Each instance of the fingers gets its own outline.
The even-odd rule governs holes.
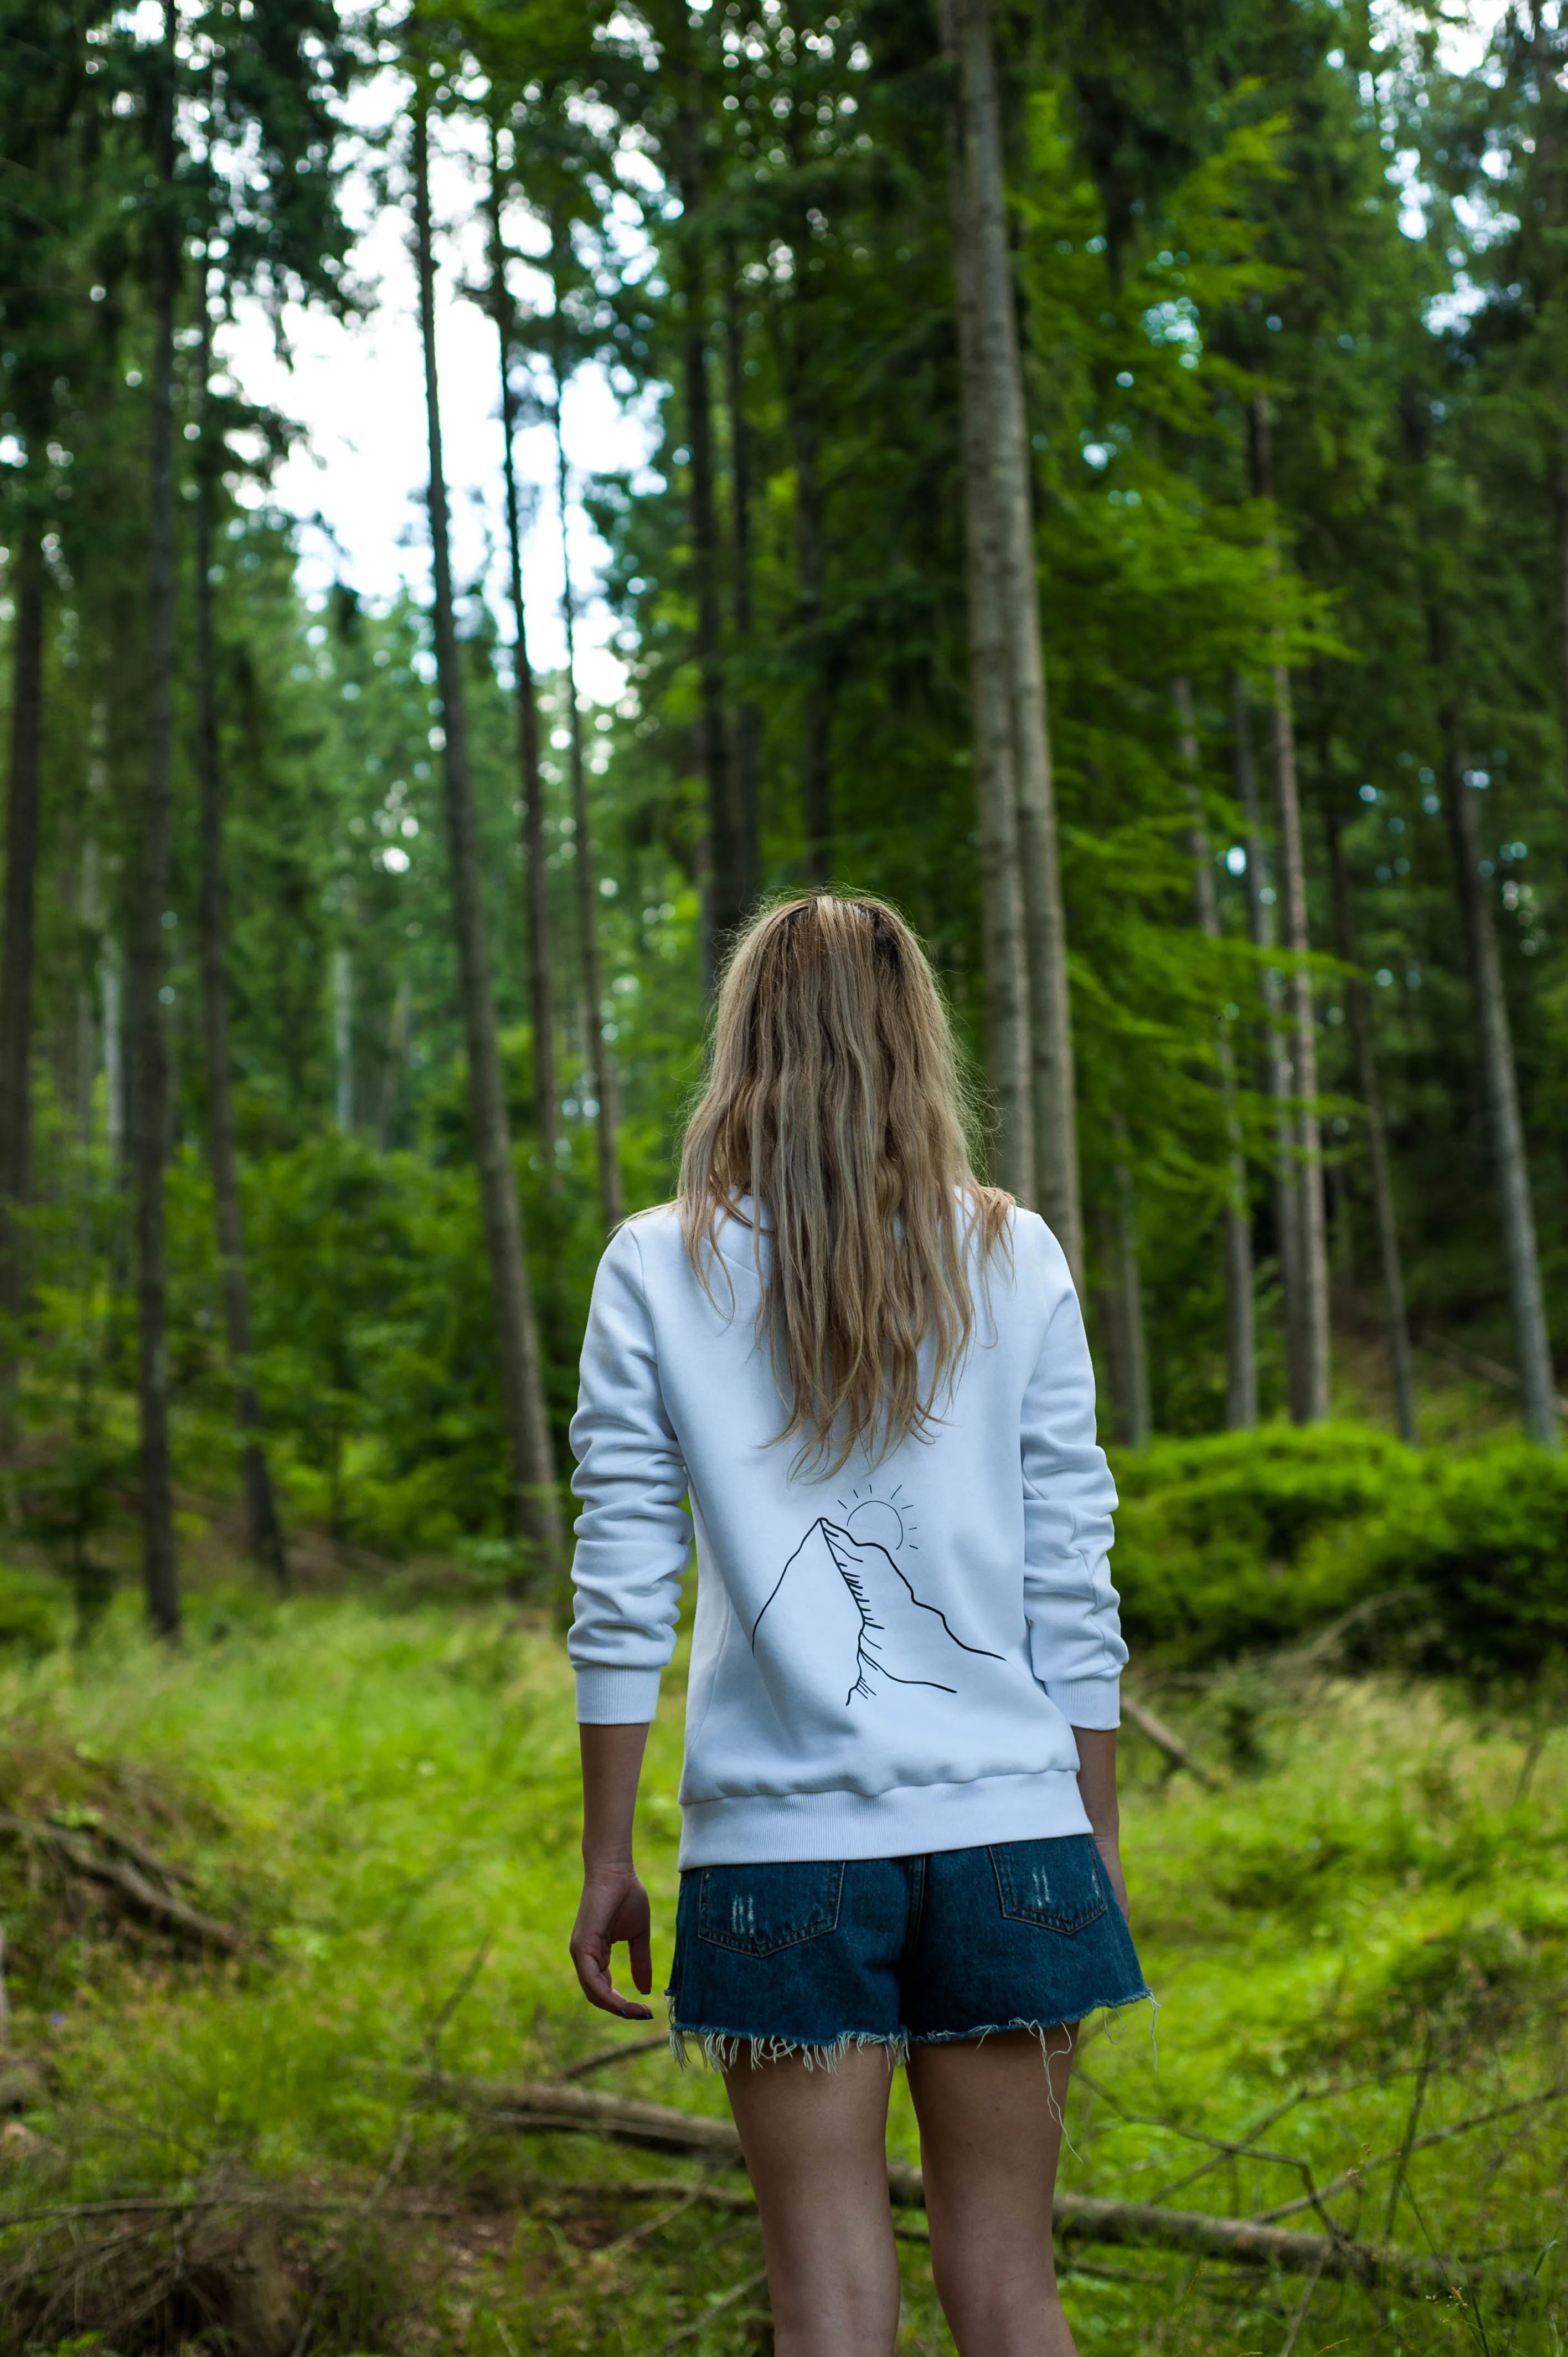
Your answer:
[[[606,1937],[596,1936],[573,1944],[571,1952],[582,1992],[592,2005],[617,2017],[630,2019],[652,2019],[651,2009],[622,1997],[615,1987],[611,1976],[611,1943]],[[645,1993],[651,1988],[651,1959],[649,1943],[645,1934],[639,1943],[632,1943],[632,1969],[635,1985]]]
[[[635,1987],[644,1995],[650,1992],[652,1982],[652,1973],[650,1942],[649,1932],[644,1931],[631,1935],[628,1943],[630,1967]]]
[[[598,1957],[585,1954],[575,1958],[578,1977],[583,1992],[592,2005],[618,2018],[631,2019],[652,2019],[650,2009],[622,1997],[615,1988],[606,1965]],[[650,1975],[638,1983],[641,1988],[650,1986]]]

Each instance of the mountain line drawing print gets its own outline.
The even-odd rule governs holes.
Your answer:
[[[1002,1662],[1003,1655],[969,1644],[956,1634],[941,1610],[919,1598],[892,1550],[918,1552],[910,1534],[917,1526],[901,1485],[888,1497],[854,1491],[854,1503],[838,1500],[843,1523],[818,1516],[786,1563],[749,1631],[754,1654],[768,1614],[789,1624],[792,1645],[843,1646],[844,1705],[875,1698],[883,1682],[956,1695],[964,1656]],[[770,1625],[768,1634],[782,1639],[784,1631]]]

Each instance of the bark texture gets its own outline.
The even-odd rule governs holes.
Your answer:
[[[1120,1323],[1120,1359],[1122,1380],[1118,1403],[1121,1441],[1125,1448],[1137,1448],[1146,1445],[1153,1429],[1144,1313],[1137,1239],[1135,1195],[1124,1123],[1119,1115],[1112,1124],[1119,1155],[1113,1168],[1113,1211],[1112,1214],[1114,1298]]]
[[[0,954],[0,1312],[15,1334],[22,1315],[26,1293],[25,1242],[19,1218],[30,1189],[32,997],[35,958],[36,890],[39,818],[45,578],[39,516],[29,507],[16,530],[12,571],[15,609],[12,647],[12,698],[5,834],[5,937]],[[0,1354],[0,1443],[9,1438],[16,1361],[8,1349]],[[37,471],[30,446],[28,478]]]
[[[286,1556],[263,1436],[263,1422],[254,1382],[252,1338],[233,1117],[229,1007],[223,789],[218,714],[217,652],[211,583],[211,534],[216,450],[203,448],[195,520],[195,575],[197,601],[199,931],[209,1163],[212,1175],[216,1233],[250,1554],[285,1587],[288,1581]],[[210,325],[205,294],[200,304],[201,420],[204,435],[213,432],[207,387],[210,359]]]
[[[1288,668],[1276,661],[1272,673],[1271,726],[1274,801],[1275,864],[1281,944],[1290,958],[1283,990],[1291,1098],[1290,1248],[1284,1259],[1288,1392],[1291,1415],[1300,1425],[1326,1419],[1330,1410],[1330,1337],[1326,1231],[1317,1096],[1316,1049],[1312,983],[1305,961],[1310,947],[1291,684]],[[1273,501],[1273,487],[1271,424],[1265,397],[1259,393],[1251,411],[1251,459],[1254,497]]]
[[[1273,1187],[1276,1252],[1284,1296],[1293,1299],[1296,1286],[1296,1197],[1294,1182],[1294,1162],[1290,1105],[1290,1064],[1284,1040],[1283,980],[1275,964],[1263,963],[1259,985],[1264,1017],[1263,1049],[1263,1085],[1273,1107],[1274,1160]],[[1266,831],[1263,824],[1253,747],[1251,702],[1246,682],[1238,675],[1232,681],[1233,740],[1237,798],[1243,811],[1247,834],[1247,893],[1249,936],[1254,951],[1266,954],[1276,947],[1275,905]]]
[[[1224,1226],[1226,1328],[1226,1425],[1229,1429],[1251,1429],[1258,1418],[1255,1318],[1250,1191],[1238,1110],[1235,1055],[1229,1027],[1221,1016],[1215,1026],[1216,1058],[1226,1135],[1226,1202]],[[1204,820],[1198,770],[1198,750],[1189,682],[1180,676],[1172,683],[1180,755],[1190,810],[1195,907],[1199,930],[1207,940],[1217,942],[1221,937],[1208,829]]]
[[[989,478],[991,433],[984,340],[979,304],[978,226],[968,103],[956,104],[950,139],[949,194],[961,382],[961,420],[973,749],[979,840],[987,1081],[997,1118],[991,1168],[994,1180],[1027,1205],[1036,1201],[1027,953],[1020,862],[1016,774],[1001,591],[998,529]],[[941,25],[950,64],[956,64],[960,34],[958,0],[946,0]]]
[[[1004,708],[984,725],[1010,746],[1027,980],[1026,1012],[1035,1200],[1061,1243],[1076,1275],[1082,1267],[1082,1237],[1065,920],[1061,895],[1034,547],[1031,468],[1007,230],[1001,128],[989,0],[943,0],[943,37],[957,84],[956,183],[953,205],[967,502],[977,502],[985,511],[980,537],[993,566],[985,635],[997,642],[995,668],[975,666],[977,766],[983,728],[977,707],[998,673]],[[975,554],[971,536],[971,588],[973,596]]]
[[[796,605],[797,631],[804,673],[801,713],[801,790],[807,881],[816,886],[831,882],[832,823],[831,754],[831,705],[824,662],[825,539],[820,462],[820,437],[814,407],[799,366],[792,365],[788,409],[795,476],[794,522],[797,584]]]
[[[694,256],[688,264],[682,359],[697,629],[696,635],[701,761],[707,791],[709,864],[705,960],[710,984],[745,910],[745,828],[731,761],[725,703],[719,540],[714,488],[714,442],[703,274]]]
[[[435,276],[429,187],[428,121],[422,103],[414,114],[415,233],[430,468],[429,497],[438,685],[443,707],[445,806],[469,1085],[469,1106],[496,1322],[516,1527],[538,1550],[547,1573],[554,1570],[562,1549],[562,1527],[536,1329],[526,1266],[492,995],[467,732],[461,659],[455,626],[435,345]]]
[[[163,85],[159,91],[156,149],[160,185],[154,292],[147,665],[147,773],[141,824],[141,863],[135,886],[131,975],[130,1160],[134,1192],[138,1330],[138,1392],[143,1573],[147,1612],[156,1631],[170,1641],[179,1634],[180,1610],[175,1546],[168,1429],[165,1179],[169,1108],[168,1049],[163,1001],[166,913],[169,883],[175,597],[173,400],[175,313],[179,265],[177,234],[171,212],[175,159],[174,88],[177,12],[171,0],[166,7]]]
[[[1450,699],[1443,707],[1444,804],[1453,851],[1470,975],[1477,1058],[1496,1167],[1502,1232],[1526,1430],[1538,1445],[1554,1451],[1560,1443],[1556,1395],[1509,1018],[1491,905],[1480,870],[1482,856],[1475,799],[1477,790],[1468,785],[1459,707]]]
[[[491,165],[491,305],[499,339],[504,480],[510,594],[513,611],[519,775],[528,943],[530,1010],[532,1034],[536,1129],[547,1178],[553,1182],[559,1129],[554,1046],[555,1028],[544,838],[544,797],[540,766],[537,700],[528,649],[521,551],[522,522],[515,458],[516,404],[511,381],[515,316],[506,283],[499,168],[492,135]]]
[[[732,252],[726,258],[725,386],[728,414],[731,482],[732,625],[736,650],[744,659],[750,650],[753,626],[750,447],[745,397],[744,324],[737,258]],[[735,716],[735,780],[741,840],[741,896],[743,910],[749,911],[757,898],[760,880],[760,759],[761,714],[754,700],[743,695]]]
[[[1351,1033],[1358,1083],[1367,1130],[1368,1155],[1384,1295],[1385,1324],[1402,1439],[1412,1447],[1419,1442],[1412,1351],[1386,1123],[1371,1027],[1370,1010],[1359,954],[1351,884],[1344,854],[1342,822],[1332,811],[1326,821],[1338,954],[1349,972],[1346,985],[1346,1007]]]
[[[620,1114],[618,1075],[613,1043],[607,1039],[602,965],[598,941],[596,881],[582,733],[582,716],[575,685],[575,601],[571,576],[567,531],[568,474],[562,427],[563,362],[556,354],[555,435],[563,572],[563,616],[566,643],[565,684],[568,708],[569,761],[574,822],[574,871],[587,1046],[596,1102],[596,1134],[601,1216],[607,1233],[626,1216],[618,1145]]]

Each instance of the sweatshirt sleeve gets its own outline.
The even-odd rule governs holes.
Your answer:
[[[1128,1654],[1120,1631],[1118,1598],[1107,1567],[1116,1496],[1110,1469],[1096,1438],[1094,1376],[1082,1317],[1065,1257],[1047,1230],[1046,1283],[1056,1297],[1040,1356],[1025,1394],[1021,1424],[1026,1537],[1025,1604],[1034,1673],[1071,1725],[1107,1730],[1119,1725],[1119,1678]]]
[[[577,1464],[571,1486],[584,1506],[575,1524],[575,1611],[567,1648],[576,1674],[578,1721],[592,1724],[650,1722],[656,1713],[661,1671],[673,1652],[681,1580],[690,1556],[693,1526],[684,1504],[688,1476],[661,1395],[653,1331],[643,1286],[641,1256],[634,1229],[628,1224],[611,1240],[596,1274],[581,1359],[579,1400],[569,1435]]]

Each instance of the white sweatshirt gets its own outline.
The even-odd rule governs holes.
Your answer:
[[[596,1278],[571,1437],[577,1465],[576,1613],[569,1642],[583,1723],[640,1723],[653,1718],[695,1526],[698,1586],[687,1704],[682,1866],[908,1855],[1087,1831],[1072,1727],[1115,1727],[1123,1645],[1107,1566],[1116,1494],[1096,1434],[1092,1370],[1078,1300],[1061,1248],[1037,1216],[1021,1210],[976,1297],[975,1339],[933,1427],[872,1466],[854,1458],[836,1476],[793,1469],[800,1441],[774,1441],[785,1416],[767,1341],[755,1333],[759,1288],[749,1227],[725,1221],[709,1299],[689,1261],[674,1208],[664,1206],[627,1222],[607,1246]]]

